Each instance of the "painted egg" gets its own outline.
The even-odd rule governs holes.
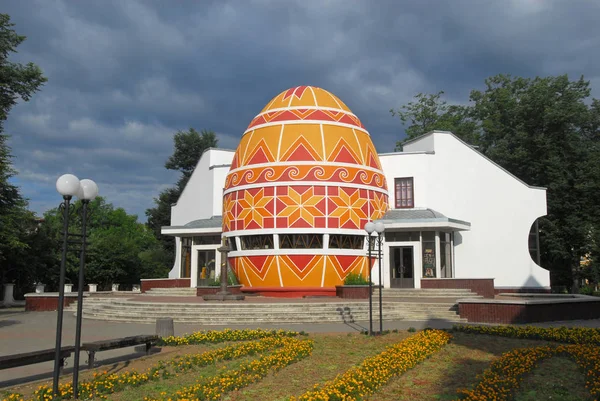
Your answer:
[[[285,91],[274,97],[250,123],[237,148],[225,183],[223,205],[223,232],[234,248],[229,254],[232,267],[240,282],[247,288],[262,294],[289,296],[307,294],[331,294],[350,272],[368,276],[364,225],[368,222],[380,218],[388,210],[388,196],[386,182],[376,150],[367,131],[357,116],[337,97],[324,89],[310,86],[299,86]]]

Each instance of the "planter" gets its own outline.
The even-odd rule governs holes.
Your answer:
[[[196,288],[196,295],[199,296],[208,295],[212,295],[217,294],[220,290],[220,286],[199,286],[197,287]],[[241,289],[242,285],[231,285],[227,287],[229,292],[232,294],[241,294]]]
[[[45,292],[45,284],[36,284],[35,292],[39,294]]]
[[[342,285],[340,286],[336,286],[336,296],[343,299],[369,299],[369,285]],[[376,286],[372,286],[373,290]]]
[[[65,293],[69,293],[72,292],[73,284],[65,284],[64,287],[64,291]]]
[[[97,292],[97,284],[88,284],[89,290],[89,292]]]

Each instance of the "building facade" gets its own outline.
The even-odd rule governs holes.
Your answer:
[[[549,289],[549,272],[539,266],[536,219],[546,214],[546,189],[528,186],[449,132],[432,132],[406,143],[402,152],[377,154],[367,131],[342,101],[328,92],[314,87],[298,87],[278,94],[252,121],[243,136],[237,150],[209,149],[202,155],[194,172],[172,211],[171,226],[163,227],[162,234],[176,236],[176,258],[169,279],[189,278],[190,287],[204,285],[216,278],[221,261],[218,249],[224,236],[230,245],[229,264],[244,290],[269,295],[294,296],[310,294],[332,295],[350,272],[367,275],[369,266],[364,225],[369,221],[383,222],[384,228],[381,251],[382,283],[385,287],[420,288],[425,281],[461,279],[493,279],[496,288],[503,291]],[[379,283],[377,259],[371,264],[374,282]]]

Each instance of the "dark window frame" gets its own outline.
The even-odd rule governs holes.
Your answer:
[[[240,236],[241,244],[241,249],[245,251],[250,250],[257,250],[274,249],[274,244],[273,235],[269,234],[267,235],[248,235]]]
[[[302,234],[288,233],[279,234],[279,249],[323,249],[323,234]]]
[[[364,249],[365,235],[356,235],[334,234],[329,234],[329,249],[352,249],[357,250]]]
[[[399,177],[395,178],[394,187],[395,209],[407,209],[414,208],[415,203],[414,194],[414,177]],[[403,187],[407,187],[407,193],[410,189],[410,196],[405,199],[401,197]],[[402,205],[403,201],[405,201],[407,205]]]

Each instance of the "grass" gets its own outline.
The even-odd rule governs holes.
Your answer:
[[[489,367],[490,362],[505,352],[515,348],[530,347],[549,344],[543,341],[518,339],[463,333],[453,333],[454,339],[440,351],[413,369],[391,381],[368,399],[372,401],[435,400],[453,400],[457,398],[457,389],[473,387],[478,381],[477,376]],[[312,356],[289,366],[274,374],[269,375],[259,382],[227,394],[222,400],[250,400],[283,401],[293,395],[297,396],[312,388],[317,383],[323,383],[336,377],[355,365],[359,365],[364,359],[382,352],[387,346],[397,343],[414,334],[405,331],[372,338],[358,333],[342,334],[312,334],[308,337],[314,341],[314,350]],[[585,378],[574,362],[566,357],[555,357],[541,362],[539,367],[526,377],[516,397],[516,401],[543,400],[547,399],[568,401],[592,399],[585,387]],[[219,362],[215,365],[196,369],[156,382],[151,382],[136,388],[131,388],[109,396],[110,400],[118,401],[141,400],[146,396],[156,396],[162,392],[170,394],[185,386],[192,384],[202,377],[211,377],[225,369],[234,369],[254,356],[237,360]],[[201,352],[226,345],[224,344],[212,345],[193,345],[177,347],[164,347],[160,354],[131,361],[122,366],[116,365],[99,369],[104,370],[124,371],[133,369],[141,371],[161,360],[168,360],[177,355]],[[84,377],[89,377],[92,372],[84,371]],[[27,394],[23,387],[18,391]]]
[[[585,378],[578,366],[571,358],[565,357],[555,357],[542,361],[532,375],[528,376],[524,381],[514,401],[560,400],[563,401],[593,401],[593,398],[585,387]]]

